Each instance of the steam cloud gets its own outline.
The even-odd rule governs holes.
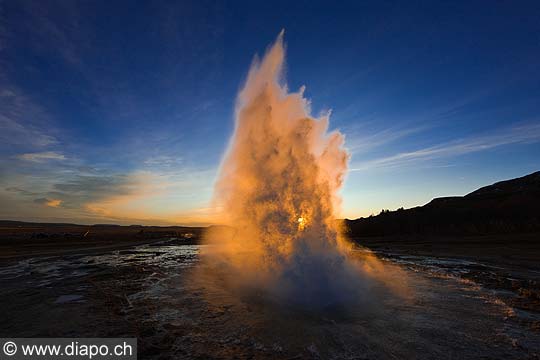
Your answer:
[[[343,300],[368,285],[366,266],[373,270],[373,263],[358,263],[347,256],[347,242],[341,237],[336,220],[336,211],[340,205],[339,191],[343,183],[349,156],[344,147],[344,136],[337,131],[328,133],[329,114],[314,119],[310,114],[310,103],[303,96],[303,87],[297,93],[289,93],[283,78],[284,56],[283,31],[261,60],[255,59],[249,72],[246,82],[237,99],[235,132],[223,161],[215,190],[215,199],[222,210],[222,219],[233,227],[228,230],[217,228],[207,234],[207,241],[214,245],[206,248],[203,258],[228,274],[226,282],[238,287],[259,290],[276,299],[305,304],[323,305]]]

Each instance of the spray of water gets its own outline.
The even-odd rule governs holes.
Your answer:
[[[290,93],[283,82],[284,52],[283,31],[260,61],[256,58],[251,67],[245,85],[238,95],[236,111],[236,128],[223,162],[215,188],[215,199],[222,211],[222,218],[231,228],[217,228],[207,234],[207,239],[213,246],[208,247],[203,258],[228,273],[226,281],[242,288],[258,289],[277,299],[301,303],[324,304],[342,300],[363,289],[368,284],[366,266],[353,263],[347,255],[347,242],[341,237],[335,214],[340,205],[339,191],[343,183],[349,156],[344,147],[344,136],[337,131],[328,133],[329,113],[317,118],[310,116],[310,104],[303,96],[304,89]]]

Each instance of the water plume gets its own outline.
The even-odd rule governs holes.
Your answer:
[[[349,297],[368,285],[369,278],[358,263],[354,263],[347,255],[348,243],[341,237],[336,217],[341,201],[339,194],[346,174],[349,156],[344,147],[344,136],[338,131],[328,132],[329,112],[315,119],[310,113],[310,102],[303,97],[304,87],[296,92],[289,92],[283,77],[285,51],[282,31],[275,42],[266,52],[262,60],[255,58],[243,87],[238,95],[235,116],[235,130],[222,163],[215,189],[215,200],[221,209],[222,220],[231,228],[216,227],[205,236],[212,246],[206,248],[203,258],[229,275],[222,280],[237,287],[260,290],[277,300],[324,305]]]

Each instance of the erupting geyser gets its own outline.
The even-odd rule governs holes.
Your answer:
[[[345,137],[337,131],[328,133],[329,114],[314,119],[310,114],[310,103],[303,96],[303,87],[297,93],[289,93],[283,78],[284,50],[283,31],[261,61],[255,60],[251,67],[245,85],[238,95],[236,111],[236,128],[223,162],[215,189],[215,199],[222,211],[222,219],[233,229],[227,232],[216,230],[207,235],[208,241],[215,245],[207,249],[205,258],[229,275],[226,280],[234,285],[244,288],[260,290],[275,298],[304,303],[326,304],[350,295],[352,289],[358,290],[358,265],[352,264],[345,253],[347,244],[341,239],[336,219],[336,210],[340,205],[339,191],[347,169],[348,155],[343,146]]]

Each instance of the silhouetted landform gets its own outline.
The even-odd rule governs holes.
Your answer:
[[[0,258],[7,258],[43,255],[56,255],[85,252],[107,251],[155,242],[166,241],[182,244],[191,244],[198,243],[204,228],[200,227],[166,226],[147,226],[137,225],[125,226],[106,224],[82,225],[63,223],[34,223],[4,220],[0,220]]]
[[[429,235],[452,236],[530,233],[540,232],[540,171],[512,180],[503,181],[484,187],[463,196],[437,198],[425,205],[409,209],[399,209],[395,211],[382,210],[379,215],[353,220],[345,220],[349,234],[352,238],[366,237],[402,236],[413,235]]]
[[[540,171],[523,177],[497,183],[479,189],[462,197],[448,197],[435,199],[423,206],[395,211],[382,211],[379,215],[355,220],[345,220],[349,232],[349,236],[356,244],[369,248],[379,256],[407,263],[418,261],[426,265],[419,270],[428,271],[433,264],[440,260],[449,269],[455,269],[455,264],[470,263],[470,268],[458,273],[461,278],[497,291],[502,290],[514,296],[506,303],[512,307],[535,312],[540,311],[540,275],[538,264],[540,264]],[[537,328],[540,324],[535,322],[529,326]]]

